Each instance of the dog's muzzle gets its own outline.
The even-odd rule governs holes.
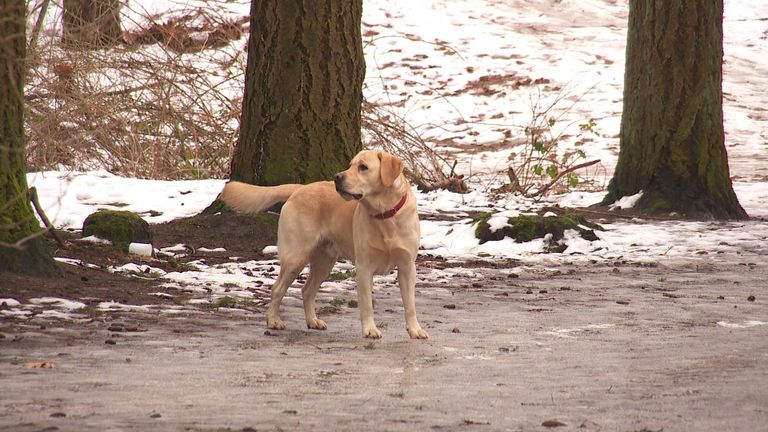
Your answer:
[[[337,193],[344,199],[348,201],[351,200],[360,200],[363,196],[360,194],[354,194],[347,192],[344,188],[344,173],[337,173],[334,177],[334,182]]]

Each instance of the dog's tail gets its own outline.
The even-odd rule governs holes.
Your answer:
[[[297,189],[303,186],[299,184],[287,184],[275,186],[256,186],[244,183],[232,181],[226,184],[219,197],[227,206],[238,212],[250,214],[255,214],[263,211],[279,203],[285,202]]]

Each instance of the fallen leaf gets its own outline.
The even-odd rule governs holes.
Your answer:
[[[34,369],[52,369],[57,367],[54,363],[50,362],[39,361],[37,362],[29,362],[24,365],[25,368]]]
[[[547,420],[543,422],[542,421],[542,426],[549,428],[562,427],[567,426],[567,424],[558,420]]]

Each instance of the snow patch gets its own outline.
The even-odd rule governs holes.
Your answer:
[[[746,328],[764,325],[768,324],[767,322],[760,321],[756,320],[746,320],[741,323],[734,323],[726,321],[717,321],[717,325],[722,327],[736,329]]]
[[[86,307],[86,304],[76,301],[61,298],[53,297],[41,297],[39,298],[31,298],[29,302],[36,305],[45,305],[63,309],[72,310],[84,308]]]
[[[641,191],[636,194],[629,196],[625,196],[621,198],[609,207],[612,211],[617,208],[620,209],[628,209],[633,208],[642,196],[644,191]]]

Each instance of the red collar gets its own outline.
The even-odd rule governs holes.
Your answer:
[[[404,205],[407,199],[407,194],[405,194],[397,204],[392,208],[380,214],[374,215],[374,218],[379,219],[387,219],[393,217]]]

